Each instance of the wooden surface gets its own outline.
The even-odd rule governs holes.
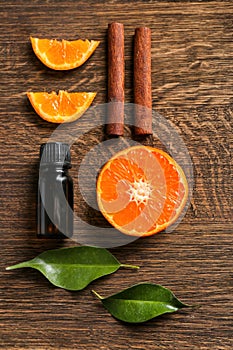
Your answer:
[[[0,5],[1,98],[0,103],[1,180],[0,235],[1,252],[0,289],[0,347],[6,349],[64,349],[99,350],[212,349],[232,349],[232,190],[230,144],[232,147],[233,55],[232,33],[233,17],[233,1],[83,1],[1,0]],[[139,271],[121,270],[115,274],[97,281],[80,293],[71,293],[51,286],[47,280],[37,272],[29,269],[5,272],[5,267],[17,262],[31,258],[44,250],[75,243],[67,240],[64,244],[35,238],[36,214],[36,200],[39,145],[48,139],[55,126],[41,120],[33,111],[25,95],[26,91],[47,91],[63,89],[71,91],[98,91],[95,104],[106,102],[106,31],[108,22],[117,21],[125,23],[126,76],[126,102],[132,102],[132,37],[135,27],[146,25],[152,29],[152,66],[153,108],[173,123],[176,130],[182,137],[193,161],[195,180],[193,199],[184,219],[174,231],[138,241],[112,251],[122,263],[130,263],[142,266]],[[90,292],[93,287],[101,294],[106,296],[139,281],[150,281],[171,288],[180,299],[189,304],[199,304],[200,308],[184,311],[150,321],[143,325],[133,326],[122,324],[111,317]],[[33,54],[29,40],[30,35],[34,36],[72,40],[78,37],[101,40],[101,44],[89,61],[80,68],[69,72],[55,72],[43,66]],[[102,128],[98,128],[83,137],[72,149],[74,176],[80,160],[91,146],[103,140]],[[76,210],[82,208],[82,201],[78,199],[76,182]]]

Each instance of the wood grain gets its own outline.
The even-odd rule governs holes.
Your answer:
[[[47,349],[114,350],[135,349],[139,350],[176,349],[231,350],[232,346],[232,161],[231,153],[232,137],[233,66],[232,62],[233,46],[232,39],[233,5],[231,1],[93,1],[57,1],[1,0],[0,5],[1,20],[0,27],[1,77],[0,122],[1,166],[0,195],[1,199],[0,216],[1,271],[0,276],[0,347],[4,349]],[[36,201],[39,146],[49,138],[56,126],[43,121],[35,114],[26,98],[25,92],[43,90],[98,91],[95,104],[106,103],[107,68],[106,63],[106,44],[107,24],[115,20],[125,25],[125,102],[133,102],[133,35],[136,27],[145,26],[152,28],[152,86],[153,108],[168,121],[181,136],[187,147],[193,163],[195,184],[191,203],[183,220],[172,233],[163,233],[111,250],[121,262],[141,265],[140,271],[120,270],[115,274],[97,281],[80,293],[71,293],[51,286],[47,280],[37,272],[29,269],[5,272],[6,266],[31,258],[44,250],[76,244],[69,240],[62,242],[39,240],[35,237],[36,219]],[[139,326],[126,325],[113,319],[91,294],[91,288],[106,296],[139,281],[151,281],[171,288],[180,299],[187,303],[201,305],[197,308],[162,317]],[[67,72],[55,72],[43,66],[33,53],[29,41],[29,35],[70,40],[78,37],[100,40],[101,44],[91,58],[79,69]],[[72,147],[73,168],[72,173],[75,183],[75,211],[85,220],[92,222],[95,218],[80,194],[77,178],[78,168],[83,158],[90,149],[105,139],[102,126],[91,130],[88,124],[86,132]],[[154,134],[153,138],[145,139],[143,143],[163,147]],[[126,126],[124,135],[131,136],[130,128]]]

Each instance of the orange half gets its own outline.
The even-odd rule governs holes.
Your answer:
[[[184,173],[180,166],[167,153],[155,148],[143,146],[135,146],[126,149],[118,153],[107,162],[100,172],[97,182],[97,199],[100,210],[106,219],[117,229],[125,234],[135,236],[149,236],[163,230],[176,221],[185,205],[188,197],[188,184]]]
[[[66,91],[60,90],[58,94],[55,92],[48,93],[46,92],[28,92],[27,95],[34,109],[39,116],[43,119],[49,122],[55,123],[72,122],[80,118],[83,114],[89,107],[94,99],[97,93],[91,92],[72,92],[70,93]]]
[[[55,39],[42,39],[31,37],[30,38],[33,50],[36,55],[44,65],[55,70],[67,70],[76,68],[82,65],[93,53],[99,44],[101,42],[92,40],[91,41],[87,40],[83,41],[84,40],[67,41],[65,40],[59,41]]]

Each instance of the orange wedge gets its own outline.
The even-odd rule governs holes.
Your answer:
[[[83,41],[84,40],[66,41],[67,40],[58,41],[55,39],[42,39],[31,37],[30,38],[33,50],[36,55],[44,65],[55,70],[67,70],[79,67],[91,56],[99,44],[101,42],[92,40],[91,41],[87,40]]]
[[[60,90],[58,94],[55,92],[48,93],[46,92],[28,92],[27,95],[34,109],[39,116],[43,119],[49,122],[55,123],[72,122],[76,120],[82,116],[84,112],[88,109],[95,97],[97,93],[89,92],[72,92],[70,93],[66,91]]]
[[[105,164],[100,173],[97,182],[97,199],[100,210],[106,219],[117,229],[125,234],[133,236],[149,236],[163,230],[176,221],[185,205],[188,197],[188,184],[184,173],[180,166],[165,152],[155,148],[142,146],[135,146],[126,149],[118,153]]]

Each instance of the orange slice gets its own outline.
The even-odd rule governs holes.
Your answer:
[[[166,153],[156,148],[141,146],[135,146],[126,149],[118,153],[105,164],[100,173],[97,182],[97,199],[100,210],[106,219],[117,229],[123,233],[134,236],[149,236],[163,230],[176,221],[181,212],[184,207],[188,197],[188,184],[184,173],[180,166]]]
[[[55,123],[72,122],[76,120],[82,116],[84,112],[88,109],[95,97],[97,93],[89,92],[74,92],[70,93],[66,91],[60,90],[58,94],[55,92],[50,93],[44,92],[28,92],[27,95],[34,109],[39,116],[43,119],[50,122]]]
[[[66,41],[67,40],[58,41],[55,39],[42,39],[31,37],[30,38],[33,50],[36,55],[41,61],[45,65],[55,70],[67,70],[79,67],[91,56],[99,44],[101,42],[92,40],[91,41],[87,40],[83,41],[84,40]]]

